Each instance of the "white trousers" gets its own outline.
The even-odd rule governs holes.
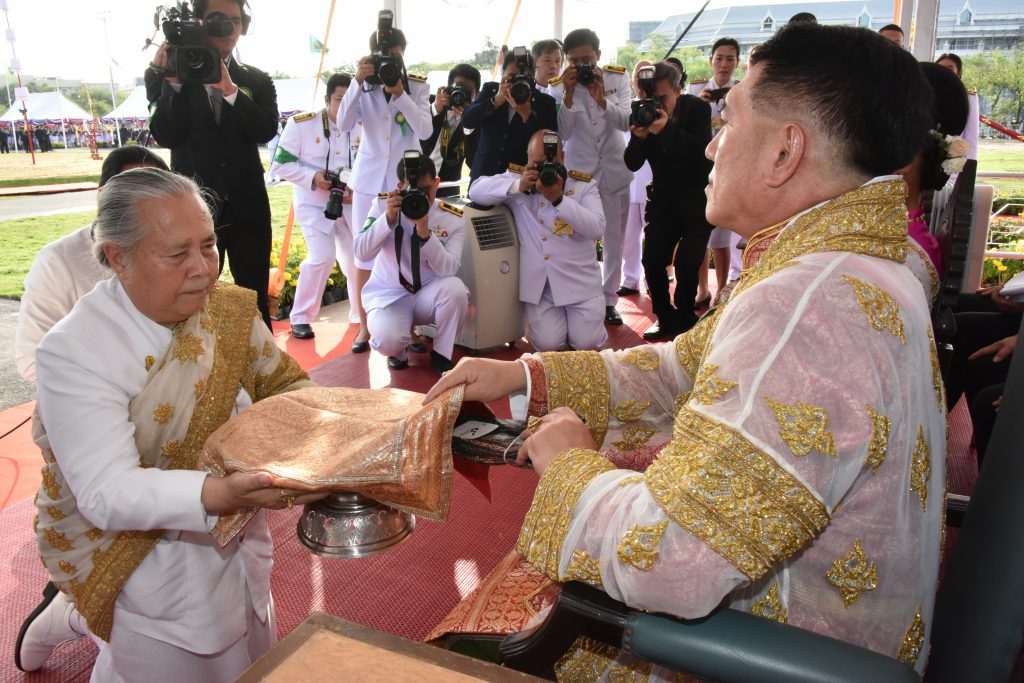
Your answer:
[[[601,191],[600,195],[606,223],[603,241],[603,253],[602,270],[604,302],[606,306],[615,306],[618,300],[617,290],[619,289],[623,270],[623,250],[626,228],[626,222],[629,204],[629,185],[614,191]]]
[[[406,348],[411,341],[411,329],[413,325],[434,324],[437,330],[433,340],[433,350],[450,360],[453,353],[454,344],[467,313],[469,293],[465,285],[457,276],[436,278],[425,285],[415,294],[409,294],[383,308],[374,308],[367,311],[367,320],[372,347],[386,356],[393,356],[403,360],[407,357]]]
[[[116,615],[109,643],[100,643],[100,651],[91,674],[90,683],[178,683],[185,681],[192,683],[220,683],[234,680],[277,642],[277,628],[272,598],[262,621],[256,616],[246,591],[247,628],[244,636],[221,652],[209,655],[200,655],[118,626]]]
[[[346,279],[350,302],[349,321],[355,323],[359,322],[357,305],[359,294],[354,286],[355,262],[353,250],[353,232],[351,228],[352,205],[343,205],[343,215],[334,222],[332,230],[325,233],[311,227],[301,226],[308,253],[300,267],[300,273],[290,318],[291,324],[309,324],[316,318],[321,305],[323,293],[336,259]]]
[[[642,256],[642,251],[644,220],[644,211],[646,203],[630,202],[628,206],[626,225],[622,254],[622,286],[633,289],[640,290],[643,279]]]
[[[712,230],[708,244],[708,249],[723,248],[729,247],[730,251],[730,270],[727,281],[731,281],[738,278],[742,269],[742,251],[737,248],[741,238],[739,234],[725,228],[716,227]]]
[[[597,350],[607,341],[607,332],[604,325],[604,296],[598,295],[584,301],[564,306],[555,306],[549,284],[545,284],[540,302],[536,304],[525,303],[525,314],[528,324],[527,339],[538,352],[562,350],[568,347],[577,350]]]
[[[377,201],[377,194],[370,194],[352,190],[352,218],[351,223],[353,235],[358,234],[364,227],[368,216],[374,201]],[[356,267],[363,270],[372,270],[373,261],[363,262],[356,259]]]

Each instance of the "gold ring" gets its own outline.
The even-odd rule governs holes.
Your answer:
[[[528,420],[526,432],[531,435],[535,434],[540,427],[542,423],[542,418],[537,416],[531,416]]]
[[[280,499],[284,502],[287,508],[293,507],[294,503],[294,496],[288,493],[284,490],[280,490],[278,495]]]

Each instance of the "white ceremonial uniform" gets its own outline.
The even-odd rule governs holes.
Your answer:
[[[741,238],[739,234],[725,228],[715,227],[709,236],[708,249],[725,248],[730,248],[730,271],[726,281],[731,281],[738,278],[742,269],[742,251],[737,248]],[[725,87],[733,87],[740,82],[733,78],[723,85],[718,85],[713,77],[705,81],[696,81],[691,83],[689,87],[690,94],[697,96],[705,90],[713,90]],[[722,112],[725,106],[725,97],[716,102],[710,103],[712,132],[715,136],[723,125]]]
[[[91,223],[45,246],[38,252],[24,281],[24,290],[19,311],[15,337],[15,360],[18,371],[25,380],[34,381],[36,376],[35,348],[50,328],[70,312],[78,299],[93,289],[98,282],[109,277],[112,273],[100,264],[94,255]]]
[[[211,534],[201,500],[205,471],[140,469],[132,422],[125,419],[131,401],[141,393],[149,378],[145,358],[161,356],[172,340],[173,332],[138,312],[116,278],[110,278],[81,298],[72,311],[49,332],[37,348],[38,408],[54,453],[85,518],[103,530],[168,529],[129,578],[116,598],[110,644],[101,650],[93,672],[92,681],[129,680],[163,681],[188,680],[200,654],[204,670],[244,671],[246,656],[277,641],[270,587],[273,548],[265,511],[260,511],[228,545],[221,549]],[[122,679],[117,673],[119,654],[140,649],[161,651],[163,660],[150,662],[154,669],[132,671]],[[253,404],[249,395],[239,388],[235,412]],[[169,662],[177,668],[161,667]]]
[[[519,192],[522,168],[514,165],[503,174],[479,177],[470,188],[470,199],[478,204],[491,205],[505,204],[513,212],[521,248],[519,280],[520,300],[525,303],[529,342],[539,351],[559,350],[568,347],[580,350],[598,349],[608,340],[604,324],[604,297],[601,291],[601,273],[596,258],[595,241],[603,238],[605,223],[598,189],[588,174],[570,170],[561,202],[555,207],[542,195]]]
[[[971,148],[966,158],[977,160],[978,156],[978,146],[980,121],[979,117],[980,113],[980,107],[978,95],[976,88],[969,88],[968,93],[969,113],[966,126],[961,136],[969,143]]]
[[[367,86],[354,81],[343,99],[338,125],[342,130],[349,131],[361,120],[362,130],[359,152],[355,160],[349,185],[353,192],[352,216],[355,229],[362,229],[377,194],[394,190],[398,186],[397,165],[406,150],[420,150],[420,140],[428,138],[433,131],[429,105],[429,86],[423,77],[408,75],[408,90],[400,96],[387,99],[382,86],[378,86],[367,92],[362,89]],[[357,267],[368,271],[373,264],[357,261]]]
[[[432,235],[424,242],[420,241],[412,221],[403,215],[399,214],[399,224],[402,228],[400,263],[396,245],[396,229],[389,225],[385,215],[387,195],[377,197],[362,230],[355,237],[355,250],[358,260],[372,263],[372,273],[363,290],[363,302],[366,309],[371,346],[384,355],[405,359],[412,325],[433,324],[438,328],[433,341],[433,350],[451,361],[455,341],[467,313],[469,292],[465,284],[456,276],[461,263],[465,238],[465,220],[461,209],[436,199],[426,218]],[[419,246],[419,289],[415,292],[406,288],[402,280],[414,287],[415,277],[412,259],[414,240]]]
[[[643,230],[646,222],[644,216],[647,200],[647,186],[654,178],[649,162],[645,161],[642,167],[635,172],[630,186],[626,225],[622,254],[622,285],[639,291],[644,278],[642,263]],[[626,141],[631,134],[627,132],[622,135]]]
[[[629,129],[631,93],[630,78],[622,67],[609,65],[602,68],[606,108],[602,110],[584,87],[577,84],[573,92],[573,107],[564,106],[565,88],[560,79],[550,81],[550,93],[560,104],[558,111],[558,131],[564,142],[565,163],[567,167],[581,170],[592,175],[599,191],[606,223],[603,241],[602,286],[605,306],[614,306],[618,299],[617,293],[622,277],[623,246],[629,202],[629,186],[634,174],[626,167],[624,159],[625,141],[620,133]]]
[[[292,324],[309,324],[315,319],[319,311],[326,283],[337,260],[346,279],[351,280],[356,273],[353,251],[352,204],[344,204],[342,216],[335,220],[327,219],[323,213],[331,192],[315,187],[313,179],[317,172],[325,169],[337,172],[343,168],[351,168],[352,161],[351,138],[354,133],[342,131],[324,110],[299,114],[291,118],[282,135],[271,168],[273,174],[293,184],[293,204],[307,248],[307,256],[302,262],[290,318]],[[348,291],[353,298],[349,316],[350,322],[358,322],[357,292],[351,286]]]

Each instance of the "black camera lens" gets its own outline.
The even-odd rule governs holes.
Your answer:
[[[588,63],[584,63],[577,67],[576,75],[576,79],[579,84],[585,86],[589,86],[596,81],[596,77],[593,66]]]
[[[427,215],[429,211],[430,206],[426,196],[421,190],[405,190],[401,205],[401,212],[411,220],[417,220]]]
[[[382,61],[377,70],[377,74],[383,84],[389,87],[395,86],[401,79],[401,70],[398,65],[393,61]]]
[[[557,182],[560,175],[556,166],[549,162],[543,165],[539,173],[539,180],[541,184],[546,187],[553,187]]]
[[[649,127],[657,118],[657,105],[655,101],[650,99],[644,99],[631,103],[632,112],[631,119],[632,124],[639,127]]]
[[[527,81],[517,81],[510,86],[510,93],[512,98],[516,104],[521,105],[530,100],[532,88]]]
[[[342,215],[343,209],[343,204],[344,186],[340,189],[332,188],[327,202],[324,209],[324,216],[330,220],[336,220]]]
[[[207,48],[179,47],[176,52],[176,73],[183,82],[199,82],[203,83],[216,82],[220,80],[220,63]]]
[[[449,97],[452,108],[453,107],[461,108],[467,105],[469,98],[469,94],[463,87],[455,86],[449,89]]]

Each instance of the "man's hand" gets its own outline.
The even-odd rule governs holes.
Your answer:
[[[382,85],[385,92],[390,94],[395,97],[398,97],[405,93],[403,82],[399,79],[394,86]]]
[[[992,362],[998,363],[1012,355],[1017,343],[1017,335],[1013,335],[977,350],[968,357],[968,360],[974,360],[981,357],[989,355],[993,355]]]
[[[264,472],[249,473],[235,472],[224,477],[207,476],[203,484],[201,494],[201,502],[207,513],[221,515],[234,513],[245,508],[256,507],[279,509],[290,507],[289,502],[293,505],[303,505],[326,497],[327,493],[305,493],[300,491],[285,489],[274,485],[273,476]]]
[[[991,298],[997,307],[1004,312],[1014,313],[1024,311],[1024,302],[1016,302],[1002,295],[1002,291],[1005,283],[990,287],[984,287],[977,290],[977,293]]]
[[[653,121],[649,127],[649,132],[656,135],[660,134],[667,124],[669,120],[668,115],[662,108],[657,111],[657,118]]]
[[[632,135],[640,139],[646,139],[650,133],[650,129],[647,127],[639,127],[630,123],[629,129]]]
[[[168,53],[171,46],[167,43],[163,43],[159,48],[151,64],[152,67],[161,71],[166,71],[168,67]],[[166,75],[165,79],[168,83],[177,84],[181,83],[180,79],[172,75]]]
[[[422,240],[427,240],[431,234],[428,225],[428,214],[414,221],[413,220],[417,236]]]
[[[222,63],[221,66],[221,78],[219,82],[213,84],[209,87],[221,90],[224,96],[227,97],[233,95],[238,92],[238,88],[231,78],[228,67]]]
[[[519,185],[519,192],[523,193],[527,193],[536,188],[538,184],[539,176],[539,171],[535,168],[531,167],[523,171]]]
[[[607,106],[607,102],[604,93],[604,89],[603,72],[595,66],[593,69],[595,76],[595,80],[591,85],[587,86],[587,90],[593,100],[602,110],[606,110]]]
[[[331,181],[326,178],[325,171],[323,168],[315,172],[313,180],[314,185],[317,189],[328,190],[332,187]]]
[[[500,361],[488,359],[467,357],[460,360],[456,367],[443,376],[430,390],[423,401],[423,405],[428,404],[449,389],[461,384],[465,384],[464,401],[491,401],[505,397],[514,392],[525,391],[527,383],[525,370],[522,364],[517,361]]]
[[[401,208],[402,198],[399,190],[396,189],[388,194],[385,216],[389,226],[395,226],[398,221]]]
[[[355,74],[355,78],[358,84],[362,85],[367,77],[373,76],[375,72],[375,68],[370,57],[365,57],[360,60]]]
[[[434,106],[436,111],[440,113],[451,106],[449,94],[446,87],[440,87],[437,91],[435,98]]]
[[[561,73],[562,83],[564,87],[563,105],[571,109],[573,105],[573,99],[575,87],[577,80],[576,66],[570,65]]]
[[[597,445],[585,424],[572,409],[563,406],[552,411],[541,418],[540,426],[535,433],[528,437],[518,451],[516,462],[521,465],[531,462],[538,475],[542,475],[553,460],[562,453],[572,448],[585,448],[598,451]]]
[[[510,88],[510,83],[507,79],[500,82],[497,94],[494,96],[493,103],[495,108],[499,107],[503,104],[511,101]]]
[[[710,104],[712,103],[711,90],[706,88],[696,95],[697,97]]]
[[[563,195],[565,180],[559,175],[554,185],[550,186],[545,186],[540,183],[536,184],[537,191],[549,201],[553,204]]]

